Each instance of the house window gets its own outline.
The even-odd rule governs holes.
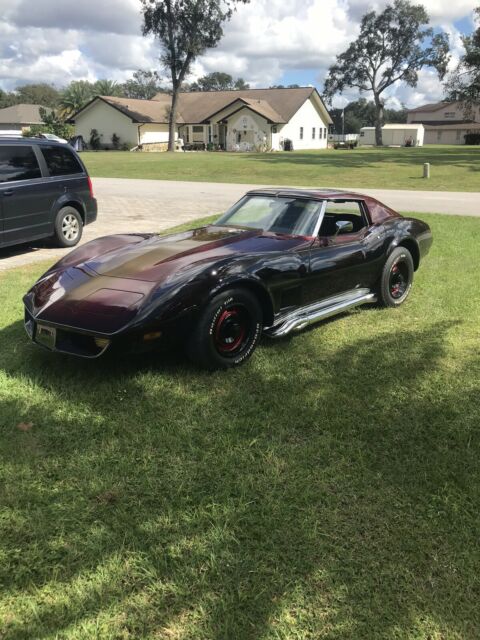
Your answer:
[[[312,129],[312,139],[315,139],[316,135],[316,129],[314,126]],[[321,135],[321,129],[320,131],[320,137]]]
[[[211,143],[212,141],[212,127],[210,124],[208,127],[208,142]]]
[[[454,119],[456,114],[455,112],[445,112],[444,117],[447,119]]]
[[[326,138],[327,136],[327,129],[325,128],[324,127],[323,132],[324,132],[323,137]]]
[[[459,142],[461,141],[461,136],[462,132],[461,130],[457,130],[456,133],[456,141]]]
[[[190,127],[187,125],[184,130],[185,132],[185,142],[188,143],[190,142],[190,134],[189,136],[190,131]]]
[[[303,140],[304,130],[304,128],[302,127],[300,127],[300,136],[299,134],[300,140]]]
[[[442,138],[442,132],[443,131],[439,130],[437,132],[437,142],[441,142]]]

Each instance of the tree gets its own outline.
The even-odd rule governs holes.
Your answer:
[[[480,101],[480,6],[476,11],[477,22],[479,25],[475,32],[470,36],[465,36],[462,38],[465,52],[454,72],[450,76],[446,85],[448,99],[463,102],[465,106],[465,115],[472,115],[473,108],[477,106]]]
[[[122,90],[125,97],[139,99],[144,99],[151,100],[157,93],[166,92],[166,90],[161,84],[161,80],[157,72],[144,70],[140,69],[133,73],[133,77],[125,82],[123,85]]]
[[[143,35],[153,34],[160,43],[162,53],[161,60],[165,68],[169,71],[172,87],[171,109],[169,115],[169,134],[168,151],[174,151],[178,96],[180,90],[194,60],[208,49],[216,47],[223,35],[222,24],[231,18],[234,5],[239,2],[246,3],[250,0],[141,0],[143,17]]]
[[[28,84],[17,87],[15,91],[17,103],[38,104],[46,107],[55,108],[59,102],[60,94],[58,90],[51,85],[44,83],[39,83],[37,84]]]
[[[235,90],[242,90],[250,88],[249,84],[245,82],[243,78],[233,79],[233,77],[229,74],[221,72],[213,72],[200,78],[189,86],[189,91],[212,91]]]
[[[352,102],[351,102],[343,109],[331,109],[330,114],[334,122],[335,132],[340,133],[343,129],[345,133],[359,133],[361,128],[367,126],[375,126],[376,116],[376,109],[374,101],[367,101],[364,97]],[[389,108],[384,108],[384,123],[405,123],[407,120],[407,108],[402,106],[400,110]],[[342,114],[344,114],[344,121],[342,124]]]
[[[66,123],[54,110],[41,107],[39,110],[39,114],[43,124],[37,125],[31,125],[29,129],[27,130],[26,135],[34,136],[40,133],[51,133],[68,140],[70,138],[74,135],[74,127]]]
[[[83,80],[71,82],[63,92],[60,98],[59,105],[62,116],[66,119],[70,117],[79,110],[95,96],[95,84]]]
[[[414,88],[418,84],[418,71],[427,66],[435,68],[442,79],[445,75],[449,58],[449,43],[447,34],[434,34],[432,28],[422,28],[429,23],[429,18],[423,5],[413,5],[407,0],[395,0],[393,4],[388,6],[382,13],[371,11],[362,18],[359,37],[350,44],[346,51],[338,56],[335,64],[330,67],[324,88],[325,96],[331,101],[333,96],[348,87],[358,88],[361,92],[372,91],[376,110],[375,124],[377,145],[382,146],[382,125],[384,121],[384,106],[383,93],[394,84],[401,81]]]
[[[125,94],[123,94],[123,87],[116,82],[108,79],[100,79],[95,82],[93,86],[93,91],[95,95],[112,96],[116,96],[120,97]]]

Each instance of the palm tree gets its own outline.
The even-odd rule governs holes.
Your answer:
[[[82,80],[71,82],[61,95],[59,103],[60,114],[66,119],[70,117],[79,110],[97,94],[94,88],[95,85],[87,81]]]
[[[121,85],[118,85],[116,81],[114,81],[107,79],[100,79],[93,84],[95,95],[113,96],[122,97],[123,93]]]

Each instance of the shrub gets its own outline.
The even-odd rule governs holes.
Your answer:
[[[97,151],[100,149],[101,145],[101,134],[99,134],[97,129],[92,129],[90,135],[90,141],[89,139],[91,149]]]
[[[464,136],[465,138],[465,144],[468,145],[480,145],[480,133],[468,133]]]
[[[118,150],[120,147],[120,137],[115,133],[113,133],[111,138],[112,146],[112,147],[114,150]]]

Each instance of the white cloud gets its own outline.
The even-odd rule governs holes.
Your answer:
[[[0,23],[0,86],[8,89],[25,82],[47,81],[62,87],[73,79],[91,79],[107,77],[122,81],[138,68],[158,68],[159,49],[152,39],[141,37],[140,0],[131,0],[0,0],[2,19]],[[361,16],[368,10],[384,8],[389,0],[251,0],[249,5],[239,5],[230,23],[225,26],[225,35],[219,46],[200,58],[193,67],[193,77],[217,70],[241,76],[254,86],[266,86],[280,82],[285,72],[293,83],[297,73],[303,84],[305,77],[317,79],[320,89],[329,67],[336,57],[357,34]],[[452,26],[453,21],[469,16],[479,0],[423,0],[434,24],[450,32],[453,44],[453,65],[461,53],[460,33]],[[389,94],[392,105],[402,101],[412,104],[439,99],[443,90],[435,75],[427,69],[421,73],[418,87],[414,90],[398,84]],[[358,96],[353,90],[339,98],[339,103]]]

